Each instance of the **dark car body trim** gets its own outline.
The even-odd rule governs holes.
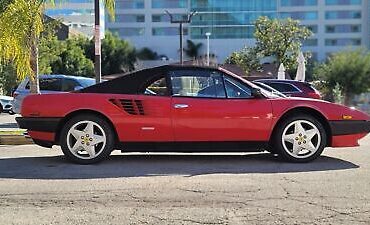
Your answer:
[[[51,132],[56,132],[57,129],[60,121],[63,119],[59,117],[17,117],[15,118],[20,128],[25,129],[32,131]]]
[[[338,135],[361,134],[359,133],[369,133],[370,131],[370,121],[358,120],[342,120],[338,121],[329,121],[330,126],[331,130],[333,136]]]
[[[175,142],[120,142],[116,147],[124,152],[246,152],[259,150],[263,151],[264,149],[268,148],[268,142],[262,141],[199,141],[179,142],[173,141]]]

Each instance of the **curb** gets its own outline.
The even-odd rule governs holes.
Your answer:
[[[34,144],[34,143],[31,138],[27,138],[23,135],[0,135],[0,145],[23,145]]]

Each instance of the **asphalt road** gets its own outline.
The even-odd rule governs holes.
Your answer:
[[[370,136],[362,142],[362,147],[342,149],[327,149],[317,161],[305,164],[295,164],[279,162],[269,154],[217,155],[174,155],[116,154],[103,163],[85,166],[70,164],[62,157],[60,149],[49,150],[34,146],[0,146],[0,224],[161,224],[335,224],[366,224],[370,224]]]

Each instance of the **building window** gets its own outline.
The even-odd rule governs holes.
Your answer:
[[[342,25],[326,25],[325,28],[325,32],[328,33],[357,33],[361,32],[361,25],[357,24],[359,25],[348,24],[344,24]]]
[[[206,39],[206,37],[205,33],[210,32],[213,34],[209,37],[215,39],[236,39],[249,38],[253,38],[254,28],[254,26],[221,26],[219,27],[191,27],[191,38],[194,39]]]
[[[316,20],[318,17],[318,15],[316,11],[309,11],[303,12],[303,11],[301,12],[281,12],[281,18],[290,18],[298,20]]]
[[[234,11],[277,11],[277,5],[276,0],[247,0],[249,1],[243,0],[191,0],[191,10],[194,10],[202,12],[207,11],[215,12]]]
[[[119,9],[143,9],[145,7],[144,0],[118,0],[120,1],[116,1],[116,8]]]
[[[188,0],[152,0],[152,8],[188,8]]]
[[[145,34],[145,28],[131,27],[126,27],[124,28],[110,28],[109,30],[113,33],[117,34],[121,37],[139,36],[141,36]]]
[[[191,23],[193,25],[251,25],[261,16],[266,16],[270,18],[276,18],[276,13],[272,12],[262,13],[264,12],[250,12],[246,13],[200,13],[194,16]]]
[[[360,46],[361,44],[361,39],[357,38],[341,38],[337,39],[325,39],[325,45],[328,46]]]
[[[343,10],[341,11],[329,11],[325,12],[325,18],[328,19],[360,19],[361,17],[361,11],[355,11]]]
[[[304,41],[303,46],[317,46],[318,44],[318,40],[316,39],[308,39]]]
[[[153,14],[152,17],[152,22],[170,22],[170,18],[169,15],[165,14]],[[176,20],[186,20],[188,17],[188,15],[184,14],[172,14],[175,21]]]
[[[317,4],[317,0],[281,0],[281,6],[316,6]]]
[[[175,36],[179,35],[179,28],[177,27],[154,27],[156,28],[152,28],[152,35],[155,36]],[[187,35],[188,33],[188,28],[184,28],[184,35]]]
[[[325,1],[326,5],[360,5],[362,4],[362,0],[327,0]]]
[[[318,25],[303,25],[301,26],[305,27],[313,33],[317,33],[318,31]]]
[[[120,14],[116,16],[116,18],[115,22],[124,23],[141,23],[145,22],[145,15],[143,14]]]

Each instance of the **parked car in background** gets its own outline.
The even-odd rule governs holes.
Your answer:
[[[95,79],[83,77],[76,76],[62,75],[41,75],[39,79],[40,91],[43,94],[63,92],[68,92],[78,90],[95,84]],[[21,82],[13,94],[14,99],[12,102],[12,106],[14,113],[20,113],[21,106],[24,98],[30,94],[30,86],[29,79],[27,78]]]
[[[3,112],[7,112],[11,114],[12,114],[12,105],[11,103],[13,99],[13,97],[7,96],[0,96],[0,113]]]
[[[321,99],[321,95],[310,83],[293,80],[287,80],[267,79],[262,79],[258,80],[254,81],[266,84],[289,97],[301,97],[308,98]]]
[[[257,81],[253,81],[252,83],[253,83],[259,87],[280,97],[287,97],[287,96],[280,92],[268,85]]]

